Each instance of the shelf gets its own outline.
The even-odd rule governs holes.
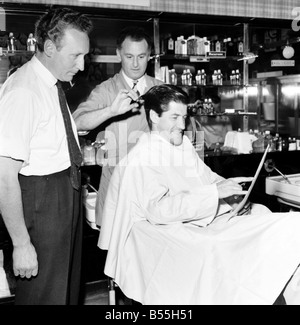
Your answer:
[[[35,53],[34,52],[22,50],[15,50],[14,52],[10,51],[7,50],[0,47],[0,57],[3,56],[11,56],[20,55],[27,56],[31,56]]]
[[[211,84],[203,85],[182,85],[178,84],[177,86],[179,87],[188,88],[188,89],[193,88],[227,88],[229,87],[234,89],[238,89],[246,87],[246,85],[233,85],[225,83],[226,84],[220,85],[215,85]]]
[[[161,55],[161,59],[164,60],[164,59],[171,60],[179,60],[193,62],[210,62],[210,60],[225,60],[223,59],[236,61],[242,58],[240,57],[242,56],[226,56],[226,52],[208,52],[207,55],[192,55],[172,54],[167,54]]]
[[[255,112],[249,112],[237,111],[239,112],[231,113],[222,113],[206,114],[200,114],[197,116],[206,116],[210,117],[227,116],[235,116],[246,115],[251,116],[255,116],[258,114]]]

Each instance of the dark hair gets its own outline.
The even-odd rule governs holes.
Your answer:
[[[142,98],[144,102],[144,106],[147,120],[150,129],[152,129],[152,122],[150,118],[150,110],[155,111],[161,117],[162,113],[168,111],[169,107],[168,106],[170,102],[182,103],[188,105],[189,101],[189,97],[187,93],[180,88],[176,86],[167,84],[162,84],[154,86],[143,95]]]
[[[61,39],[63,38],[66,29],[73,28],[86,33],[89,34],[93,27],[91,20],[86,16],[80,13],[68,8],[61,8],[57,9],[51,9],[38,20],[35,25],[35,36],[37,43],[38,50],[42,52],[44,51],[44,45],[45,41],[49,39],[59,48]]]
[[[150,36],[146,33],[144,29],[140,27],[131,26],[123,29],[120,33],[117,39],[117,48],[121,50],[122,44],[126,38],[129,38],[134,41],[138,42],[144,40],[147,42],[149,50],[151,53],[152,45],[152,40]]]

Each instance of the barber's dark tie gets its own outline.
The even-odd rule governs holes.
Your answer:
[[[133,90],[138,94],[136,95],[140,96],[140,92],[138,91],[137,86],[138,80],[134,81],[133,80],[133,85],[132,90]]]
[[[66,99],[65,94],[60,81],[58,81],[57,84],[59,100],[62,114],[65,126],[67,139],[70,158],[71,164],[71,183],[74,189],[78,190],[81,185],[81,179],[80,168],[82,161],[82,156],[81,152],[74,135],[71,122],[69,110],[67,106],[67,102]]]

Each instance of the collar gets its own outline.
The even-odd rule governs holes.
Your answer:
[[[51,88],[56,85],[57,80],[53,75],[41,62],[36,56],[33,56],[31,60],[33,68],[37,73],[39,76],[45,83],[49,88]]]
[[[134,81],[137,81],[135,80],[134,80],[128,77],[122,69],[121,72],[126,82],[129,86],[131,88],[133,87]],[[144,81],[145,77],[145,76],[144,74],[141,78],[137,79],[138,83],[137,85],[138,85],[137,87],[141,86]]]

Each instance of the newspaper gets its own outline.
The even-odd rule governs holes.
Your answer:
[[[242,201],[232,210],[232,207],[224,201],[223,204],[219,205],[217,214],[215,218],[217,218],[222,215],[226,214],[227,216],[227,221],[239,214],[244,207],[246,208],[248,206],[244,206],[249,202],[247,202],[251,192],[253,188],[264,163],[267,153],[269,149],[269,145],[268,145],[264,152],[259,165],[254,176],[250,185]],[[203,227],[203,220],[201,219],[193,219],[186,222],[197,226]]]
[[[257,169],[254,177],[249,188],[248,188],[247,192],[244,197],[242,201],[238,204],[234,210],[229,213],[229,215],[230,215],[228,220],[229,220],[235,216],[242,210],[248,199],[254,186],[260,172],[264,164],[265,159],[269,149],[270,145],[268,144],[267,148],[266,148],[262,157],[259,165]]]

